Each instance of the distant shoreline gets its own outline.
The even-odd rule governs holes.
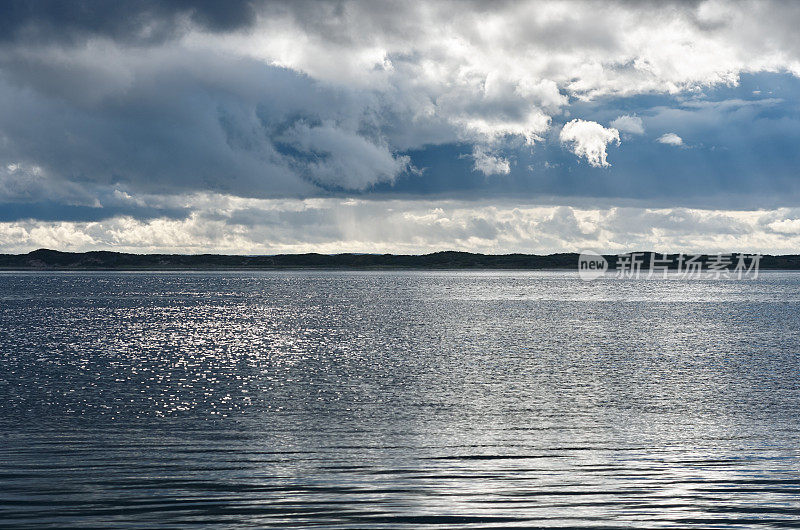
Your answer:
[[[372,254],[320,254],[314,253],[253,256],[208,254],[189,255],[175,254],[136,254],[101,251],[77,253],[41,249],[25,254],[0,254],[0,270],[11,271],[61,270],[174,271],[195,270],[199,271],[298,270],[328,269],[333,270],[576,270],[579,253],[562,253],[546,255],[512,254],[496,255],[449,251],[420,255]],[[763,255],[760,264],[761,270],[800,270],[800,255]],[[606,255],[610,268],[615,269],[617,260],[617,255]],[[643,269],[647,269],[652,252],[643,252]],[[674,259],[671,268],[677,268],[677,254],[669,254]],[[700,261],[705,262],[709,255],[702,255]]]

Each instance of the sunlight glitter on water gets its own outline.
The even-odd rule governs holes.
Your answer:
[[[209,526],[450,527],[522,526],[767,527],[792,525],[800,514],[800,453],[798,449],[800,273],[766,273],[754,282],[601,281],[585,283],[566,273],[486,272],[320,272],[116,274],[112,273],[0,274],[0,351],[4,376],[0,382],[0,518],[5,526],[152,526],[200,524]]]

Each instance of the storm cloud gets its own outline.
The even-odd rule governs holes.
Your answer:
[[[190,28],[218,32],[233,31],[250,27],[256,22],[256,11],[254,3],[249,0],[233,0],[222,2],[210,0],[172,0],[168,1],[144,0],[131,0],[123,2],[111,2],[100,0],[77,0],[66,2],[55,0],[9,0],[4,2],[0,12],[0,42],[40,44],[45,43],[78,44],[90,38],[104,37],[132,44],[152,44],[178,37]]]

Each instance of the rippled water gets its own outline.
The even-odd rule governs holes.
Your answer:
[[[800,525],[800,273],[763,273],[757,281],[605,280],[585,284],[567,272],[249,272],[245,273],[0,273],[0,526],[335,526],[351,528],[539,526],[596,527],[783,527]]]

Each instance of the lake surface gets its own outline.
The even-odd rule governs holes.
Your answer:
[[[114,527],[239,526],[380,528],[419,527],[453,528],[534,526],[538,527],[800,527],[800,272],[763,272],[757,280],[599,280],[585,284],[573,272],[354,272],[297,271],[208,273],[0,273],[0,527]]]

